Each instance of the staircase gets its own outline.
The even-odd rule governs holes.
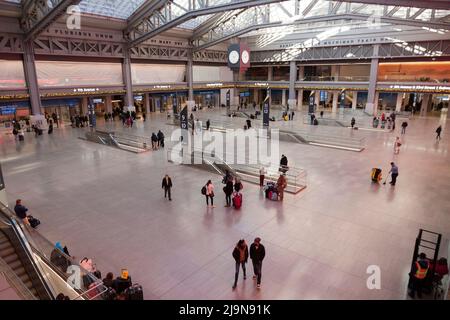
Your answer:
[[[4,260],[14,272],[17,276],[24,284],[36,298],[39,298],[38,294],[36,290],[33,286],[32,282],[21,261],[14,247],[9,239],[5,233],[0,229],[0,258]]]

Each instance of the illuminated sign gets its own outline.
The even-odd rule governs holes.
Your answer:
[[[99,90],[99,88],[76,88],[72,90],[76,93],[81,93],[98,92]]]
[[[450,86],[439,86],[419,85],[390,85],[389,89],[397,89],[402,90],[400,89],[407,90],[434,90],[432,91],[441,90],[449,90],[450,92]]]
[[[156,85],[152,87],[155,89],[169,89],[172,87],[169,85]]]
[[[206,84],[207,87],[218,87],[223,86],[223,83],[209,83],[211,84]]]
[[[270,85],[266,82],[262,83],[260,82],[258,82],[253,85],[258,86],[267,87]]]

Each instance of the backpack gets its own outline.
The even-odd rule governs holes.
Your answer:
[[[201,190],[201,194],[204,195],[206,195],[207,190],[206,186],[203,186]]]

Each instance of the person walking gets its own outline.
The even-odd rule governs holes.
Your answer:
[[[157,150],[158,148],[158,138],[155,133],[152,133],[151,139],[152,143],[152,148],[153,150]]]
[[[278,196],[280,201],[283,201],[284,197],[284,191],[287,185],[287,181],[285,175],[285,173],[284,173],[280,175],[277,181],[277,188]]]
[[[295,120],[294,119],[295,112],[293,110],[291,113],[291,121]]]
[[[165,137],[161,130],[159,130],[157,134],[158,146],[164,148],[164,139]]]
[[[53,133],[53,120],[50,119],[49,123],[48,132],[49,135]]]
[[[215,208],[214,203],[214,199],[213,201],[214,195],[214,186],[211,181],[212,180],[208,180],[207,184],[206,185],[206,202],[208,207]],[[209,205],[209,198],[211,201],[211,205]]]
[[[172,201],[171,196],[171,189],[173,185],[172,182],[171,178],[166,174],[162,181],[162,187],[164,190],[164,196],[166,199],[168,194],[169,201]]]
[[[146,113],[144,112],[142,113],[143,121],[144,122],[146,122]]]
[[[406,128],[408,125],[409,124],[405,121],[404,121],[401,126],[402,127],[401,134],[405,134],[406,132]]]
[[[206,123],[206,130],[209,131],[210,127],[210,119],[208,119]]]
[[[246,266],[245,266],[248,260],[249,254],[248,247],[244,239],[240,239],[242,240],[239,240],[236,246],[233,251],[232,255],[236,263],[235,268],[235,278],[233,286],[233,290],[236,288],[239,274],[240,267],[242,266],[243,274],[243,279],[246,280]]]
[[[53,111],[52,116],[53,121],[56,125],[58,129],[59,127],[59,123],[57,114],[54,112]]]
[[[436,137],[436,140],[441,140],[441,138],[442,126],[440,125],[436,130],[436,135],[437,133]]]
[[[353,129],[356,122],[355,118],[353,116],[351,120],[351,125],[352,129]]]
[[[224,188],[223,189],[224,192],[226,197],[226,203],[225,207],[231,207],[231,205],[232,201],[231,196],[233,192],[233,178],[230,176],[228,176],[226,180],[226,184]]]
[[[394,143],[394,154],[399,154],[400,148],[401,144],[402,145],[401,141],[399,137],[396,137],[396,139]]]
[[[412,288],[408,295],[414,299],[417,290],[418,297],[422,299],[422,289],[430,267],[430,263],[427,258],[425,253],[420,253],[418,261],[413,264],[412,269],[410,275],[410,279],[412,283]]]
[[[264,182],[265,178],[266,170],[264,167],[261,167],[259,171],[260,177],[260,187],[263,187],[264,186]]]
[[[399,174],[399,170],[397,166],[396,166],[394,162],[391,162],[391,170],[389,172],[391,175],[391,180],[390,184],[393,186],[395,186],[397,178]]]
[[[261,238],[257,237],[258,238],[255,238],[254,242],[250,247],[250,258],[252,261],[254,272],[253,280],[257,279],[257,288],[259,289],[261,288],[262,268],[262,264],[263,260],[265,257],[265,248],[261,243]]]

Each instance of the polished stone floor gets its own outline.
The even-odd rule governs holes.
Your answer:
[[[282,142],[279,150],[288,156],[291,165],[306,169],[308,173],[308,188],[297,195],[286,194],[284,203],[266,201],[257,185],[245,184],[244,203],[241,211],[225,208],[219,177],[195,168],[179,166],[166,162],[166,151],[154,151],[139,155],[77,139],[83,129],[62,128],[38,138],[28,133],[24,144],[18,145],[10,134],[0,136],[0,155],[10,204],[20,197],[33,215],[41,219],[40,231],[52,241],[63,241],[77,257],[92,257],[103,274],[127,267],[133,280],[143,285],[146,299],[405,299],[406,281],[419,227],[442,233],[444,237],[441,255],[447,256],[450,233],[450,128],[448,120],[430,117],[411,119],[399,155],[393,155],[394,133],[361,131],[354,134],[367,138],[367,149],[360,153]],[[241,274],[236,291],[231,290],[234,274],[234,261],[231,254],[236,242],[243,237],[250,243],[257,236],[261,237],[267,253],[263,266],[262,290],[257,290],[251,276],[243,282]],[[372,184],[369,178],[371,167],[379,167],[388,170],[390,161],[398,162],[400,173],[396,187]],[[161,128],[167,135],[175,127],[168,125],[164,114],[155,114],[145,123],[139,121],[135,128],[122,130],[138,135],[148,135]],[[211,178],[216,186],[216,209],[208,209],[199,189]],[[381,269],[381,290],[369,290],[366,286],[368,265],[378,265]],[[165,200],[161,188],[161,179],[166,172],[172,176],[174,184],[172,203]],[[445,126],[442,142],[435,142],[434,132],[440,122]],[[199,117],[221,119],[223,112],[204,111]],[[278,125],[303,126],[300,114],[294,123]],[[318,128],[318,130],[350,130],[345,128]],[[240,127],[244,120],[235,117],[236,126]],[[113,127],[121,130],[121,124],[117,123]],[[247,272],[252,275],[250,263]]]

